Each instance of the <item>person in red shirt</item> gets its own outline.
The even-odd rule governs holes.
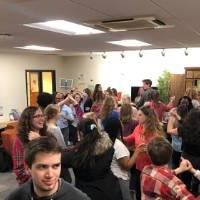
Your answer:
[[[157,90],[153,90],[151,96],[152,94],[152,100],[149,102],[147,102],[143,105],[148,106],[149,106],[153,109],[154,109],[160,121],[164,120],[163,119],[163,116],[164,112],[168,112],[174,107],[174,103],[175,97],[176,96],[170,97],[170,100],[168,104],[166,104],[160,101],[160,96],[158,91]]]
[[[157,136],[164,136],[163,130],[158,118],[153,109],[145,106],[139,109],[137,117],[139,123],[131,135],[128,136],[123,138],[125,142],[129,145],[133,145],[134,149],[140,148],[143,146],[144,149],[152,139]],[[136,158],[136,175],[135,179],[136,183],[136,196],[137,200],[141,200],[140,183],[140,176],[141,172],[145,166],[151,164],[151,161],[149,156],[145,150],[144,152],[140,153]]]
[[[15,173],[17,182],[20,185],[26,182],[30,179],[30,176],[26,169],[25,165],[24,152],[24,146],[30,142],[32,140],[41,136],[45,136],[48,134],[46,130],[45,119],[42,111],[39,107],[31,106],[26,108],[25,108],[20,117],[18,127],[18,133],[16,139],[14,143],[12,152],[13,166],[13,170]]]
[[[171,158],[172,154],[172,147],[170,143],[165,139],[160,137],[155,137],[149,144],[147,148],[148,149],[148,153],[151,159],[153,164],[145,167],[142,172],[141,177],[141,182],[142,200],[153,200],[157,199],[168,200],[191,200],[200,199],[200,196],[196,198],[188,191],[186,187],[183,183],[176,175],[184,171],[188,170],[191,166],[187,160],[182,160],[180,167],[175,170],[171,169],[167,166]]]

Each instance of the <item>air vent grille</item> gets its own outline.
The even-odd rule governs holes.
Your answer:
[[[174,26],[168,25],[167,24],[159,19],[158,19],[154,17],[141,17],[137,18],[133,18],[119,19],[108,20],[93,22],[87,22],[86,24],[93,27],[97,28],[101,30],[112,31],[126,31],[139,30],[148,29],[165,28],[169,28]]]

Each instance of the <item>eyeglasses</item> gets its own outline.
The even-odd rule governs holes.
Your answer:
[[[40,114],[36,115],[34,115],[33,118],[44,118],[44,115]]]

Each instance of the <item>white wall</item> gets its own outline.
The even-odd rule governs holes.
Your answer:
[[[64,69],[69,79],[74,77],[76,85],[80,85],[83,87],[87,87],[88,84],[91,84],[90,80],[93,79],[93,84],[98,83],[102,83],[105,90],[108,86],[115,87],[120,91],[130,94],[130,90],[131,86],[141,86],[141,80],[146,78],[150,78],[153,82],[154,87],[157,83],[157,80],[160,74],[165,70],[167,70],[175,74],[184,74],[184,67],[200,67],[200,49],[188,49],[189,55],[185,57],[184,49],[171,49],[165,50],[165,57],[161,56],[161,50],[154,50],[142,51],[144,57],[140,58],[138,55],[139,51],[131,52],[125,52],[126,56],[123,60],[120,55],[121,52],[111,53],[107,53],[107,59],[102,59],[100,55],[95,55],[91,61],[88,56],[70,57],[66,57],[64,65]],[[82,78],[80,80],[80,74],[83,74]]]
[[[184,73],[184,67],[196,67],[200,66],[200,49],[188,49],[190,55],[185,57],[183,48],[178,50],[166,50],[166,57],[161,57],[161,50],[143,51],[144,56],[141,59],[138,55],[138,51],[132,52],[125,52],[126,56],[123,60],[120,56],[120,52],[107,54],[107,59],[102,59],[99,55],[90,60],[89,56],[64,57],[33,54],[26,55],[14,54],[0,54],[0,106],[3,106],[4,117],[0,117],[0,120],[4,119],[8,119],[8,114],[12,108],[16,108],[22,110],[27,106],[26,102],[25,69],[49,69],[56,70],[57,90],[60,90],[59,86],[60,84],[60,78],[71,79],[75,80],[75,86],[77,85],[81,88],[87,87],[89,85],[93,85],[96,83],[102,83],[104,89],[109,86],[115,87],[120,91],[130,94],[130,86],[141,86],[141,80],[145,78],[149,78],[153,80],[153,85],[156,85],[158,76],[166,69],[173,73],[181,74]]]
[[[63,62],[64,58],[59,56],[40,55],[36,54],[32,55],[8,54],[0,54],[0,106],[3,106],[3,110],[4,116],[0,118],[2,120],[8,119],[8,114],[12,108],[16,108],[21,111],[27,106],[26,91],[25,70],[32,69],[41,69],[56,70],[57,87],[58,89],[59,79],[63,74]]]

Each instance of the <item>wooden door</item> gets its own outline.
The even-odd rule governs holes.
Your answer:
[[[27,102],[28,106],[36,106],[37,104],[37,100],[38,94],[42,92],[46,92],[52,94],[56,91],[56,87],[55,72],[54,70],[26,70],[26,79],[27,97]]]

